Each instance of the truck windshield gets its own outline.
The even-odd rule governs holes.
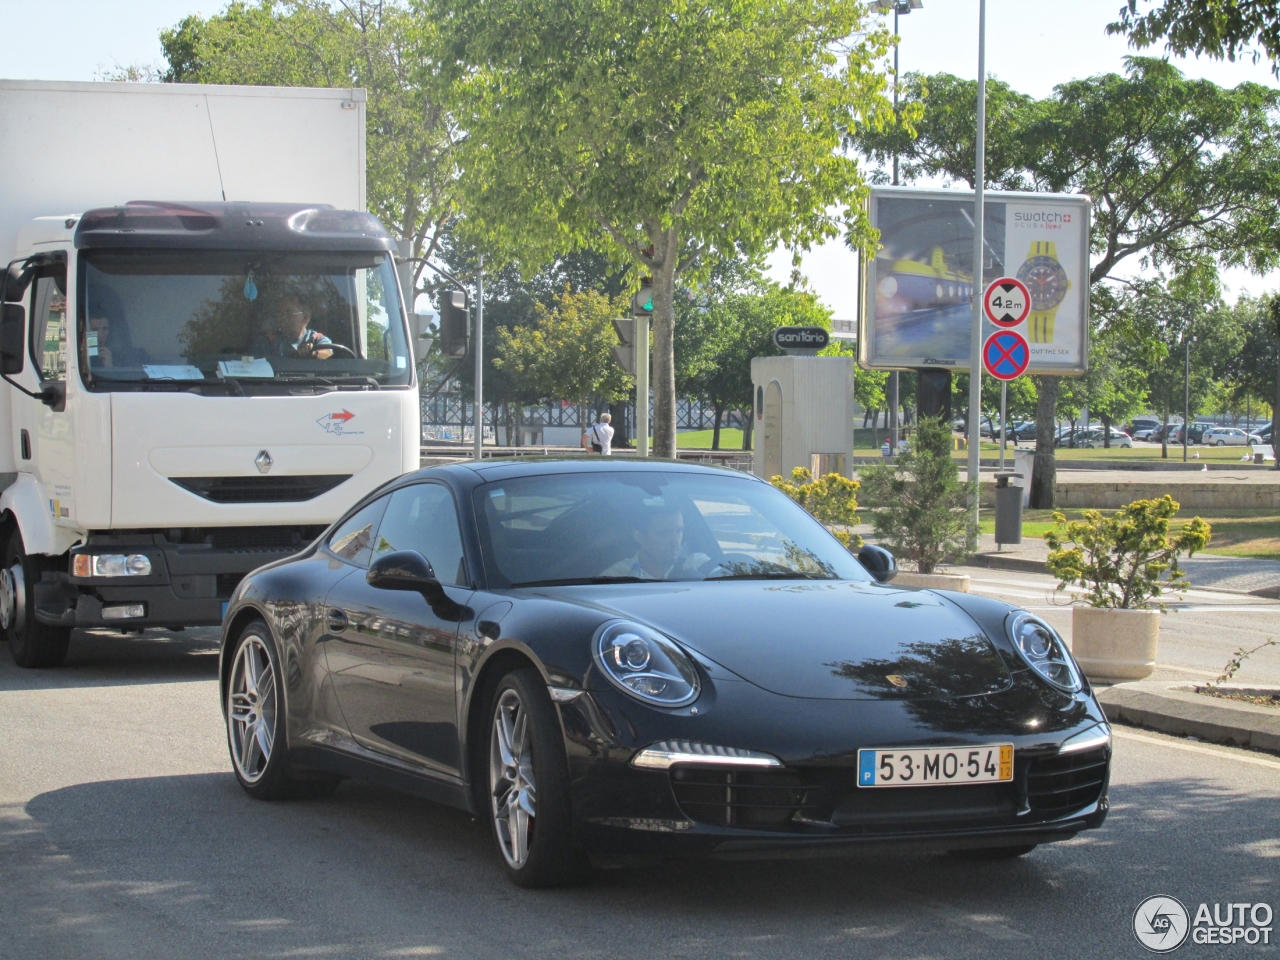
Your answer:
[[[78,335],[80,367],[87,387],[98,390],[143,389],[144,383],[189,388],[199,382],[233,381],[235,387],[296,381],[323,386],[346,383],[374,386],[409,384],[412,366],[390,255],[383,253],[296,253],[132,250],[128,251],[88,251],[82,256]]]

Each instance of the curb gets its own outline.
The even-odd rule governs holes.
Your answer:
[[[1280,755],[1280,709],[1206,697],[1195,692],[1195,686],[1182,681],[1139,681],[1114,685],[1097,693],[1097,698],[1110,720],[1179,736],[1189,736],[1207,742],[1245,747]],[[1244,685],[1228,685],[1223,689],[1239,689]],[[1268,688],[1268,692],[1280,693],[1278,688]]]
[[[988,553],[981,553],[971,556],[963,565],[1021,572],[1047,574],[1047,563],[1043,561]],[[1192,583],[1194,589],[1244,596],[1253,596],[1266,599],[1280,599],[1280,585],[1274,585],[1247,591],[1201,585]]]

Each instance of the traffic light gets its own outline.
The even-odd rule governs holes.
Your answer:
[[[452,358],[460,358],[467,355],[469,343],[469,306],[467,293],[462,290],[444,290],[440,298],[440,347],[442,355]]]
[[[654,311],[653,302],[653,283],[651,278],[643,278],[639,291],[633,295],[633,315],[638,316],[652,316]]]
[[[635,334],[636,320],[632,318],[614,318],[612,323],[622,343],[611,348],[615,359],[626,373],[634,375],[635,371]]]

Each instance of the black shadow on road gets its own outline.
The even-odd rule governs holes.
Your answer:
[[[220,630],[216,628],[191,628],[181,632],[150,630],[141,635],[92,630],[74,630],[65,666],[47,669],[23,669],[14,663],[5,643],[0,645],[0,690],[45,689],[112,686],[207,680],[216,679]]]

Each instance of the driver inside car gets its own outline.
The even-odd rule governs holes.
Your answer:
[[[255,355],[278,356],[325,360],[333,355],[333,343],[328,337],[308,327],[312,316],[298,298],[288,294],[280,300],[275,330],[268,330],[256,340],[252,348]]]
[[[711,561],[705,553],[683,554],[684,518],[678,508],[647,509],[641,513],[631,533],[638,547],[636,553],[613,564],[603,571],[601,577],[634,577],[650,580],[691,579],[700,577],[699,570]]]

